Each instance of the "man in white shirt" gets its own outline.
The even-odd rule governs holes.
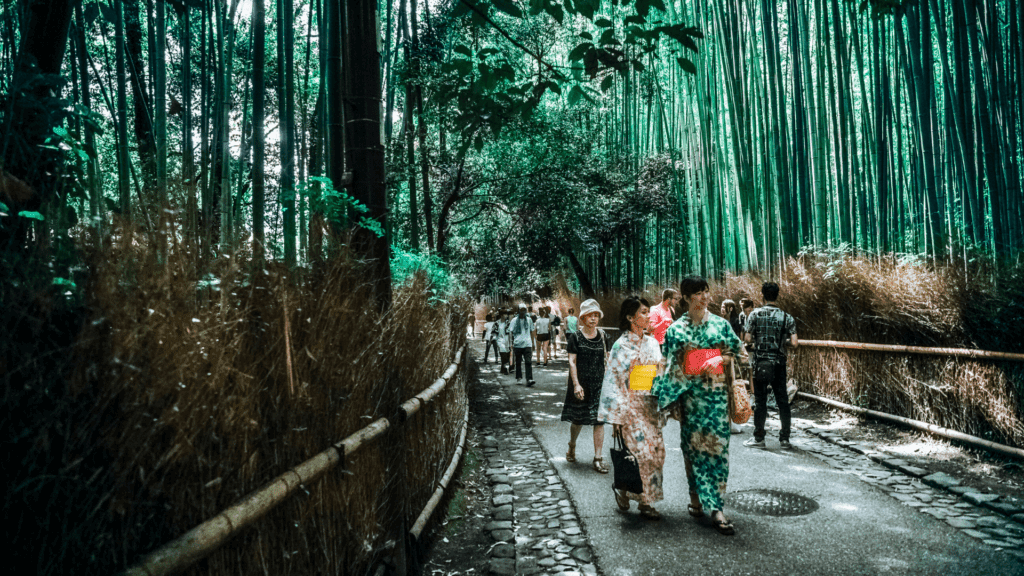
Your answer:
[[[531,387],[536,384],[532,378],[532,333],[534,329],[533,321],[527,314],[528,310],[526,304],[520,304],[517,317],[510,322],[509,331],[513,339],[513,349],[516,368],[516,380],[518,384],[522,377],[522,365],[525,361],[526,386]]]

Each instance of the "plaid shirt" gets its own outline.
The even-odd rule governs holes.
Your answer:
[[[771,360],[777,362],[786,362],[786,351],[785,342],[789,340],[791,335],[796,334],[795,321],[792,316],[773,305],[767,305],[753,311],[747,319],[744,330],[752,336],[755,347],[752,356],[754,361],[765,360]]]

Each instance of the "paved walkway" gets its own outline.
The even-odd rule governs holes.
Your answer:
[[[725,538],[712,529],[707,519],[694,520],[685,512],[688,499],[677,424],[671,421],[665,432],[667,450],[665,500],[657,506],[665,518],[659,522],[644,521],[636,512],[618,513],[611,490],[611,476],[595,473],[589,465],[593,455],[589,428],[583,431],[577,445],[577,464],[565,462],[569,425],[559,421],[568,368],[564,354],[548,367],[535,367],[536,388],[517,387],[513,377],[499,375],[495,364],[481,365],[481,385],[507,398],[508,408],[485,434],[484,450],[493,491],[493,518],[486,528],[496,543],[489,551],[492,574],[601,574],[619,576],[646,574],[1024,574],[1024,525],[1011,519],[1018,504],[1004,502],[1002,511],[983,501],[992,498],[955,485],[956,480],[895,461],[879,461],[881,456],[859,446],[842,447],[843,440],[819,429],[794,429],[794,450],[781,450],[771,429],[766,450],[741,446],[750,433],[734,436],[730,448],[731,471],[726,511],[737,527],[737,535]],[[784,506],[799,496],[811,499],[818,509],[805,515],[779,517],[764,514],[771,505]],[[607,462],[611,435],[608,431],[603,452]]]

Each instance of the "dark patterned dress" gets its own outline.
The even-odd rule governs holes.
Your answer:
[[[601,423],[597,417],[605,368],[606,351],[609,347],[608,337],[602,330],[598,330],[597,336],[593,339],[586,338],[581,331],[567,334],[567,354],[576,354],[577,377],[584,392],[583,400],[577,399],[574,393],[574,385],[570,374],[567,381],[567,390],[560,420],[579,425],[597,425]]]

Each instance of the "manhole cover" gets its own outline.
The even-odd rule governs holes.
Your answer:
[[[812,499],[798,494],[776,490],[749,490],[727,494],[726,500],[730,506],[745,512],[761,514],[771,516],[798,516],[812,513],[819,508],[818,503]]]

